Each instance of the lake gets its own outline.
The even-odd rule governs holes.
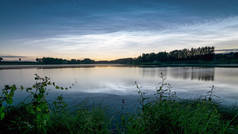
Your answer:
[[[232,105],[237,103],[238,97],[238,68],[231,68],[213,67],[209,68],[205,67],[140,67],[116,65],[77,65],[67,66],[55,65],[53,66],[49,66],[7,67],[0,68],[0,86],[2,89],[5,84],[16,84],[17,86],[24,85],[25,87],[30,86],[34,83],[34,74],[37,74],[41,76],[48,76],[60,86],[72,86],[72,88],[67,91],[60,91],[54,92],[55,96],[62,93],[67,101],[71,103],[78,103],[86,98],[98,102],[104,102],[109,103],[112,105],[121,103],[120,99],[125,99],[132,102],[131,105],[134,105],[138,96],[135,82],[137,82],[143,91],[149,95],[155,93],[155,90],[159,85],[161,81],[161,72],[166,78],[166,82],[170,83],[172,87],[171,90],[175,91],[178,97],[188,99],[192,99],[204,96],[211,88],[214,84],[215,88],[214,93],[218,96],[217,100],[221,101],[224,104]],[[18,93],[16,97],[19,99],[24,97],[24,93]]]

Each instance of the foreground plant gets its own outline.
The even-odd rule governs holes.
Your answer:
[[[36,74],[35,75],[35,83],[32,87],[26,88],[22,86],[18,89],[23,91],[27,93],[28,95],[24,102],[20,103],[19,105],[15,106],[12,105],[15,92],[18,88],[14,85],[10,86],[6,85],[4,89],[2,90],[2,94],[0,100],[1,109],[0,110],[1,124],[3,124],[4,129],[15,130],[13,131],[20,132],[25,132],[31,131],[36,133],[39,132],[46,132],[46,126],[49,120],[50,116],[50,104],[47,102],[46,97],[48,94],[48,87],[50,86],[55,88],[56,89],[66,90],[67,88],[57,86],[54,82],[51,82],[50,78],[46,77],[43,78]],[[8,125],[9,126],[5,126],[4,124]],[[21,115],[18,114],[23,114]]]
[[[122,110],[120,117],[119,128],[116,130],[110,126],[116,125],[114,124],[109,124],[109,121],[105,111],[101,108],[86,108],[81,106],[77,111],[71,112],[67,109],[67,105],[64,101],[63,95],[59,95],[53,103],[51,103],[46,99],[50,89],[67,90],[68,88],[58,86],[47,77],[43,78],[35,74],[35,84],[29,88],[24,88],[22,85],[19,89],[14,85],[6,85],[1,93],[0,102],[0,133],[24,133],[29,134],[33,133],[44,134],[63,134],[67,133],[72,134],[105,134],[109,133],[132,134],[236,134],[238,129],[237,111],[232,114],[221,112],[217,105],[213,100],[216,96],[214,94],[214,85],[211,89],[204,97],[195,101],[178,101],[175,92],[171,90],[171,85],[166,82],[166,78],[161,73],[161,78],[162,80],[155,93],[153,99],[150,99],[142,90],[140,86],[136,83],[140,97],[138,113],[134,114],[129,114],[123,111],[124,110],[125,100],[122,100]],[[27,98],[23,102],[13,105],[15,92],[20,89],[28,94]]]
[[[49,77],[41,77],[36,74],[35,77],[35,84],[31,87],[25,89],[22,85],[19,89],[14,85],[10,86],[6,85],[2,91],[2,94],[0,100],[0,114],[1,118],[0,123],[0,133],[25,133],[52,134],[58,133],[61,134],[69,133],[84,134],[90,134],[94,133],[105,134],[109,132],[108,125],[105,115],[103,110],[99,108],[91,109],[83,109],[81,108],[74,113],[70,113],[67,108],[67,104],[64,102],[62,94],[61,96],[60,94],[52,104],[47,100],[47,96],[49,92],[49,90],[53,88],[59,90],[67,90],[68,88],[62,87],[55,84],[55,82],[52,82]],[[24,101],[17,105],[13,105],[13,98],[16,90],[21,90],[27,93],[28,95],[24,100]]]
[[[237,115],[230,120],[223,120],[222,115],[218,112],[217,105],[213,102],[213,98],[218,96],[214,96],[214,85],[211,89],[203,99],[189,103],[187,101],[181,102],[176,101],[177,97],[175,92],[171,90],[171,85],[165,82],[166,78],[161,73],[161,77],[162,81],[156,91],[155,95],[155,99],[146,102],[144,101],[148,99],[137,84],[138,91],[140,98],[141,111],[137,115],[130,118],[127,123],[127,133],[130,134],[215,134],[236,133],[236,126],[232,125],[232,121],[236,119]]]

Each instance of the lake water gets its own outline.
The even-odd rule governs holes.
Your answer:
[[[135,101],[132,96],[137,96],[137,89],[135,84],[135,80],[142,88],[141,89],[149,94],[153,94],[161,81],[160,76],[162,72],[166,78],[166,81],[172,85],[172,90],[175,91],[180,98],[197,98],[206,94],[206,92],[210,90],[213,85],[215,86],[214,92],[224,104],[236,104],[238,99],[238,68],[220,68],[212,67],[214,68],[198,67],[141,67],[119,66],[108,65],[100,66],[94,65],[96,66],[82,66],[64,67],[60,68],[44,66],[45,67],[17,68],[14,69],[0,68],[0,85],[1,89],[5,84],[11,84],[30,86],[34,83],[34,74],[37,74],[41,76],[48,76],[60,86],[69,86],[73,84],[72,88],[67,91],[61,93],[65,94],[65,98],[73,102],[78,102],[83,99],[88,98],[98,101],[99,100],[112,104],[116,103],[120,103],[120,99],[126,99]],[[55,93],[59,94],[59,92]]]

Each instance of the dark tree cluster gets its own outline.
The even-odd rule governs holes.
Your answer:
[[[147,53],[145,53],[140,56],[136,58],[125,58],[108,61],[95,61],[88,58],[81,60],[74,59],[68,60],[60,58],[45,57],[36,59],[36,62],[12,62],[6,61],[2,62],[3,58],[0,57],[0,63],[3,64],[159,64],[157,65],[164,64],[238,64],[238,52],[225,53],[215,54],[215,50],[214,47],[210,47],[206,46],[208,47],[203,47],[187,49],[178,50],[174,50],[170,52]]]
[[[97,64],[134,64],[135,63],[135,59],[131,58],[120,58],[122,59],[118,59],[109,61],[96,61]]]
[[[109,62],[112,64],[133,64],[134,60],[133,58],[122,58],[124,59],[119,59],[111,61]]]
[[[238,52],[232,52],[230,53],[226,53],[216,54],[215,57],[214,62],[217,63],[224,63],[229,64],[234,63],[238,63]]]
[[[48,64],[66,64],[69,62],[67,60],[59,58],[44,57],[40,59],[38,58],[35,60],[39,63]]]
[[[186,63],[202,61],[212,61],[214,58],[215,53],[214,51],[214,47],[201,47],[197,48],[185,49],[180,50],[176,50],[169,52],[163,52],[155,53],[143,54],[137,58],[136,58],[135,62],[140,64],[141,63]]]
[[[0,56],[0,63],[3,59],[2,56],[1,58]]]
[[[95,61],[88,58],[84,59],[79,62],[82,64],[91,64],[95,63]]]
[[[82,60],[78,60],[74,59],[69,60],[58,58],[45,57],[41,58],[37,58],[36,61],[37,63],[44,64],[91,64],[95,63],[95,61],[88,58]]]

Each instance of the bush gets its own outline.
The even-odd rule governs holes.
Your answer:
[[[224,133],[226,130],[226,123],[221,120],[220,115],[217,110],[213,105],[206,102],[202,103],[199,103],[194,106],[188,105],[184,105],[180,103],[172,101],[165,100],[152,103],[148,103],[144,106],[144,110],[140,113],[134,118],[128,122],[128,133],[141,134],[166,134],[164,133],[173,134],[202,134],[206,133],[207,134]]]
[[[101,109],[96,108],[90,111],[89,109],[81,109],[77,111],[77,114],[70,114],[66,108],[68,106],[64,103],[62,95],[58,96],[56,100],[50,105],[46,98],[48,94],[48,86],[52,86],[56,89],[61,90],[67,90],[68,88],[58,86],[47,77],[43,78],[35,74],[36,83],[30,88],[24,88],[22,85],[19,89],[25,91],[29,96],[25,99],[29,99],[27,102],[23,102],[17,105],[12,105],[13,99],[14,94],[17,89],[15,85],[10,86],[6,85],[2,92],[0,99],[0,118],[1,116],[0,125],[1,133],[43,133],[41,134],[50,133],[75,133],[80,134],[103,133],[108,133],[108,125],[104,113]]]
[[[177,101],[176,93],[171,90],[170,84],[165,82],[165,79],[161,73],[162,83],[156,90],[155,99],[150,100],[144,95],[137,83],[138,92],[140,96],[140,108],[138,113],[131,115],[127,113],[122,113],[120,116],[121,122],[117,122],[119,127],[117,130],[111,127],[116,125],[109,123],[109,118],[105,115],[105,111],[101,108],[87,108],[79,107],[79,110],[70,113],[67,108],[67,104],[64,103],[64,99],[62,95],[58,96],[56,100],[50,104],[45,97],[48,95],[48,87],[50,86],[60,90],[67,90],[68,88],[58,86],[47,77],[42,78],[36,74],[35,77],[36,82],[31,88],[25,88],[22,86],[19,88],[14,85],[10,86],[6,85],[2,92],[0,99],[0,125],[1,133],[24,133],[29,134],[33,133],[44,134],[63,134],[67,133],[72,134],[105,134],[109,133],[132,134],[228,134],[233,134],[237,133],[237,113],[233,111],[221,110],[213,101],[214,93],[213,95],[214,86],[205,97],[195,101]],[[25,101],[17,105],[13,105],[13,99],[14,93],[18,89],[24,90],[29,96],[27,97],[28,101],[26,103]],[[126,102],[122,101],[123,105]]]

